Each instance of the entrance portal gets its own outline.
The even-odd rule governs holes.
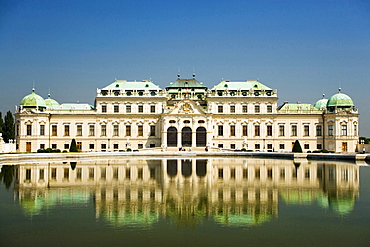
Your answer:
[[[177,141],[178,143],[177,136],[177,129],[174,127],[169,127],[167,130],[167,146],[170,147],[177,147]]]
[[[184,127],[182,130],[182,146],[185,147],[191,147],[192,145],[192,131],[190,127]]]
[[[199,147],[205,147],[206,145],[207,140],[206,139],[206,129],[203,127],[198,127],[196,131],[196,146]]]

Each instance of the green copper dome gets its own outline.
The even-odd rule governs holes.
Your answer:
[[[331,97],[330,98],[327,103],[327,107],[350,107],[354,106],[354,104],[352,100],[348,95],[341,93],[341,89],[339,89],[339,92]]]
[[[321,110],[325,109],[327,105],[328,99],[325,99],[325,95],[324,93],[322,99],[318,100],[314,105],[315,108],[319,110]]]
[[[46,102],[47,109],[58,109],[60,104],[55,100],[53,98],[52,100],[49,93],[47,100],[46,98],[45,100],[45,104]]]
[[[24,97],[21,102],[20,105],[24,107],[25,108],[38,108],[36,107],[46,108],[46,104],[44,99],[40,96],[34,92],[34,89],[33,90],[33,92],[30,94]]]

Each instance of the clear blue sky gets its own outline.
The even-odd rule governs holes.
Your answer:
[[[107,0],[103,1],[41,0],[0,0],[0,111],[14,110],[24,96],[30,93],[34,82],[37,93],[46,98],[50,87],[51,97],[60,102],[82,102],[93,103],[97,88],[102,88],[116,79],[138,80],[151,79],[162,88],[175,80],[179,68],[182,77],[190,77],[194,69],[198,80],[211,87],[222,79],[235,80],[257,79],[272,88],[278,89],[279,101],[315,103],[324,92],[328,98],[337,92],[339,87],[354,100],[360,111],[360,135],[370,137],[369,79],[370,75],[370,0],[332,0],[310,1],[301,0],[211,1],[192,0],[182,1],[169,0],[143,1]]]

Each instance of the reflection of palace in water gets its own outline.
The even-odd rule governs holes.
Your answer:
[[[102,160],[70,162],[43,162],[18,166],[16,174],[16,190],[20,203],[31,216],[37,214],[43,209],[59,203],[85,204],[94,199],[97,219],[103,218],[115,226],[128,225],[145,226],[157,221],[162,217],[171,219],[179,225],[194,225],[209,217],[222,224],[230,226],[243,226],[259,224],[278,216],[278,198],[287,204],[316,204],[322,207],[331,209],[341,215],[349,213],[353,208],[359,193],[359,169],[357,165],[348,163],[310,162],[305,160],[298,164],[288,160],[241,159],[221,159],[217,158],[203,159],[188,157],[176,159],[154,159],[150,160],[136,159]]]

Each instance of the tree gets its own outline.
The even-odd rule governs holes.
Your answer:
[[[72,152],[78,152],[77,144],[76,143],[75,139],[72,139],[69,151]]]
[[[302,153],[302,149],[300,144],[298,140],[296,140],[293,146],[292,152],[298,153]]]
[[[370,143],[370,139],[366,137],[361,137],[359,138],[361,143],[361,141],[364,141],[364,144],[369,144]]]
[[[0,133],[3,133],[3,126],[4,124],[2,116],[2,112],[0,112]]]
[[[8,143],[10,139],[15,139],[15,131],[14,118],[12,113],[10,112],[12,111],[8,111],[5,117],[4,116],[3,132],[3,136],[4,142]]]

